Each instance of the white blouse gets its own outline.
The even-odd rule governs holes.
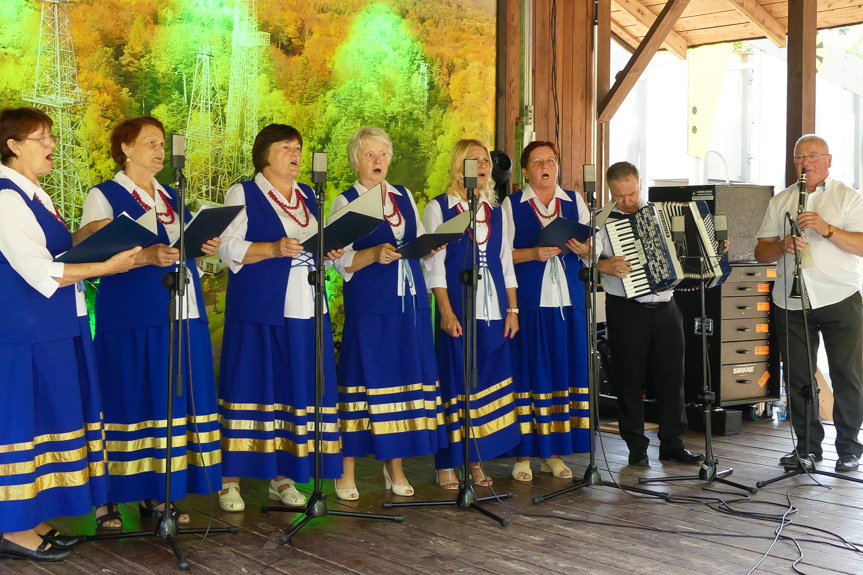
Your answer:
[[[313,197],[307,196],[295,182],[291,201],[287,201],[268,181],[262,174],[258,173],[253,179],[258,189],[264,196],[277,216],[284,229],[285,237],[295,238],[303,241],[316,233],[318,229],[318,221],[310,211],[306,212],[297,198],[302,197],[306,205],[315,201]],[[309,284],[307,272],[316,270],[312,254],[305,250],[292,259],[292,272],[289,276],[285,297],[284,318],[309,319],[314,317],[314,286]],[[223,233],[218,255],[232,272],[236,273],[244,267],[242,261],[253,242],[245,239],[248,229],[248,215],[244,209]],[[236,183],[228,191],[225,198],[225,205],[247,205],[244,186]],[[269,191],[275,191],[276,198],[287,207],[287,212],[270,196]],[[326,300],[324,300],[325,313],[327,308]],[[305,227],[299,223],[307,223]]]
[[[398,276],[397,295],[401,296],[406,295],[405,285],[407,285],[411,296],[416,296],[415,282],[409,277],[411,273],[410,268],[404,259],[399,259],[396,263],[398,267]],[[345,282],[350,281],[354,274],[346,271],[352,264],[356,252],[351,244],[345,248],[345,254],[334,261],[335,268],[342,276]],[[394,206],[389,193],[400,196],[401,192],[389,183],[383,182],[388,192],[384,201],[384,214],[393,214]],[[416,234],[417,238],[426,232],[411,192],[405,187],[413,211],[417,227]],[[404,218],[400,219],[399,225],[392,228],[398,247],[402,245],[405,233],[406,225]],[[349,203],[341,193],[333,202],[330,213],[331,215]],[[357,181],[352,185],[361,196],[369,190]],[[428,268],[428,263],[426,259],[424,267]]]
[[[47,239],[33,212],[17,192],[10,189],[1,189],[0,194],[0,249],[14,270],[30,285],[48,299],[60,288],[57,278],[62,278],[65,269],[63,263],[55,262],[47,247]],[[52,213],[57,214],[58,212],[50,196],[39,186],[15,170],[0,164],[0,177],[11,180],[31,199],[35,197]],[[76,309],[78,317],[87,315],[87,310],[82,281],[76,285]]]
[[[573,305],[569,295],[568,282],[564,270],[561,254],[546,261],[543,273],[540,302],[540,307],[564,307]],[[557,203],[552,200],[547,207],[539,200],[530,186],[526,185],[523,191],[521,202],[534,201],[534,205],[544,217],[540,222],[543,228],[551,223],[557,216],[552,217]],[[590,214],[579,193],[575,193],[578,215],[578,222],[585,225],[590,225]],[[511,197],[507,197],[502,205],[506,217],[510,225],[511,232],[510,239],[510,249],[516,232],[512,212]],[[556,186],[553,199],[558,199],[562,202],[570,202],[570,198],[560,186]]]
[[[490,274],[480,274],[483,278],[478,282],[476,316],[479,320],[498,320],[503,319],[500,313],[499,298],[508,296],[504,294],[498,294]],[[509,234],[509,226],[506,217],[502,217],[502,237],[500,253],[496,256],[500,258],[506,288],[516,288],[517,284],[512,258],[512,239]],[[427,287],[430,292],[434,288],[447,288],[445,259],[447,251],[445,247],[429,259],[425,275]],[[429,230],[434,230],[443,223],[443,216],[439,203],[434,200],[427,204],[424,216],[424,227]],[[489,234],[490,229],[488,225],[478,221],[478,230],[475,235],[477,243],[480,268],[487,267],[484,263],[487,257],[487,243],[484,243]],[[469,208],[468,202],[448,194],[447,199],[448,208],[453,209],[457,204],[461,213]],[[479,205],[490,205],[487,201],[483,200]],[[485,212],[480,208],[480,213]]]
[[[136,191],[147,212],[155,206],[157,213],[165,213],[168,209],[166,203],[162,198],[161,194],[169,195],[164,187],[153,177],[152,184],[156,192],[155,202],[147,192],[137,187],[133,181],[121,171],[116,174],[113,180],[127,190],[130,195]],[[114,218],[113,209],[110,203],[99,188],[93,187],[89,192],[84,204],[81,226],[97,220]],[[191,281],[190,288],[186,290],[185,304],[186,310],[181,316],[185,319],[195,319],[200,317],[197,299],[196,290],[191,288]],[[175,217],[171,224],[160,224],[164,226],[168,237],[168,245],[172,245],[179,236],[179,218]],[[198,273],[200,278],[201,271],[189,269],[189,273]],[[160,286],[156,289],[166,289]]]

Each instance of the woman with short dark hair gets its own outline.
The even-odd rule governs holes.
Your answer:
[[[225,205],[245,205],[245,209],[224,233],[219,253],[229,271],[221,361],[219,393],[224,477],[219,499],[223,511],[240,512],[246,507],[240,494],[239,477],[270,479],[269,496],[293,507],[305,504],[305,498],[293,484],[307,482],[313,471],[315,384],[315,295],[307,275],[317,267],[315,255],[304,250],[300,242],[318,232],[318,217],[315,193],[309,186],[297,182],[302,158],[302,137],[294,127],[272,123],[259,132],[252,147],[255,179],[234,185],[226,194]],[[323,477],[336,479],[341,473],[340,438],[336,408],[336,376],[330,317],[325,304],[324,393],[322,400],[322,449]],[[330,260],[344,253],[340,250],[328,254]]]
[[[584,285],[577,275],[583,260],[590,252],[589,242],[582,243],[572,237],[563,251],[556,247],[536,247],[530,240],[555,219],[563,217],[585,224],[589,222],[589,213],[580,194],[562,189],[558,184],[560,154],[554,142],[534,141],[526,146],[521,156],[522,172],[529,182],[523,189],[507,197],[502,206],[510,225],[514,248],[512,254],[518,285],[520,331],[512,342],[513,369],[521,442],[513,451],[516,459],[512,472],[513,479],[526,482],[532,480],[530,457],[542,458],[541,470],[560,478],[572,478],[572,473],[560,456],[587,450],[589,445],[586,320]]]
[[[95,340],[104,407],[109,464],[109,504],[96,510],[97,526],[108,529],[122,529],[122,518],[116,503],[138,500],[141,517],[162,517],[166,500],[183,499],[188,491],[206,494],[218,487],[221,462],[212,348],[199,275],[194,258],[187,261],[189,277],[183,309],[176,315],[182,319],[183,349],[176,349],[174,357],[183,364],[183,394],[173,402],[173,443],[168,460],[166,447],[170,293],[161,283],[164,274],[175,270],[180,251],[171,247],[180,235],[178,209],[186,209],[186,222],[192,218],[185,206],[178,206],[178,192],[154,178],[163,167],[166,153],[164,128],[158,120],[149,116],[122,121],[111,134],[111,152],[121,170],[111,179],[91,188],[84,205],[82,224],[104,218],[113,219],[124,213],[135,220],[154,209],[158,236],[151,245],[142,250],[131,273],[102,279],[95,298],[96,333]],[[172,494],[165,494],[164,472],[172,460]],[[220,239],[212,238],[202,247],[205,255],[215,255]],[[190,517],[169,506],[180,524],[189,524]]]
[[[106,500],[106,471],[99,390],[82,279],[125,272],[131,268],[141,248],[130,249],[102,263],[64,264],[53,259],[108,223],[96,220],[73,233],[47,193],[40,187],[37,177],[51,172],[55,142],[51,131],[52,121],[44,112],[30,107],[0,111],[0,289],[6,304],[0,318],[0,467],[0,557],[52,562],[65,558],[80,538],[60,535],[43,521],[56,517],[86,514]]]

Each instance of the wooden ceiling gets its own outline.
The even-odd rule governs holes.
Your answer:
[[[692,0],[674,25],[671,32],[661,46],[681,58],[685,58],[686,49],[708,44],[769,37],[777,46],[784,47],[787,31],[788,0]],[[666,3],[664,0],[611,0],[612,34],[625,45],[635,50]],[[817,0],[817,25],[819,29],[863,23],[863,0]]]

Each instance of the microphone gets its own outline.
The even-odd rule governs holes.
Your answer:
[[[316,152],[313,154],[312,167],[312,183],[317,184],[324,184],[327,179],[327,154],[322,152]]]
[[[176,170],[182,170],[185,166],[185,136],[182,134],[172,134],[171,141],[171,167]]]
[[[478,184],[477,167],[477,159],[464,159],[464,187],[467,189],[475,190]]]
[[[806,211],[807,196],[806,181],[806,168],[802,166],[800,177],[798,183],[798,206],[797,213],[798,215]]]
[[[585,195],[588,206],[591,207],[595,206],[596,182],[596,165],[583,165],[583,176]]]

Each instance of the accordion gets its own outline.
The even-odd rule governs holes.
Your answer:
[[[625,278],[608,278],[614,283],[619,281],[627,298],[633,298],[669,289],[692,290],[699,288],[703,280],[707,288],[717,286],[727,279],[731,271],[726,254],[716,243],[712,217],[705,201],[684,202],[665,202],[650,204],[622,218],[608,221],[606,227],[613,255],[625,257],[632,266],[632,272]],[[684,216],[685,230],[683,241],[676,243],[672,240],[672,219],[676,216]]]
[[[716,287],[725,281],[731,273],[731,267],[723,247],[716,241],[713,218],[705,201],[692,201],[688,202],[656,202],[658,216],[663,226],[670,230],[673,216],[683,216],[685,223],[683,240],[677,243],[679,259],[684,276],[675,288],[682,291],[699,290],[702,280],[706,288]]]
[[[613,254],[625,257],[632,267],[631,273],[625,278],[608,277],[608,281],[614,283],[620,282],[626,298],[634,298],[675,287],[682,280],[683,274],[670,233],[670,227],[663,228],[655,204],[649,204],[634,213],[618,219],[607,221],[605,225]]]

